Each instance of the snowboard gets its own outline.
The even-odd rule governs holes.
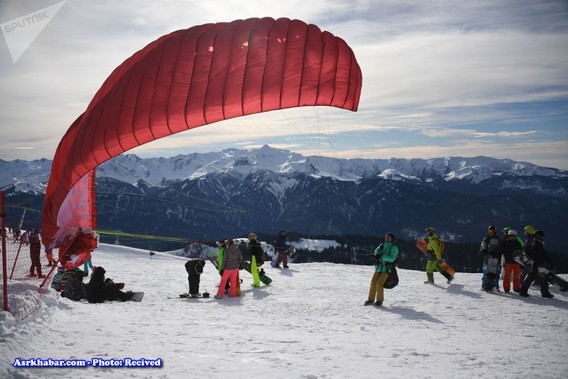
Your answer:
[[[424,240],[426,239],[419,237],[421,238],[417,238],[416,243],[416,247],[425,254],[427,253],[427,249],[428,243]],[[444,262],[443,262],[439,265],[442,270],[443,270],[449,274],[449,275],[454,276],[456,272],[455,271],[448,263]]]
[[[540,277],[548,281],[550,284],[558,286],[561,292],[565,292],[568,291],[568,282],[553,272],[549,269],[545,267],[539,267],[538,270]],[[514,260],[522,266],[532,271],[533,261],[527,254],[522,253],[522,254],[513,257]]]
[[[513,256],[513,260],[529,270],[532,270],[532,260],[529,256],[524,253],[521,253],[521,254]]]
[[[448,263],[444,262],[441,262],[443,263],[439,265],[440,267],[441,268],[450,275],[453,276],[454,276],[456,272]]]
[[[196,296],[192,296],[188,293],[183,293],[178,296],[181,298],[192,298],[190,299],[197,298],[209,298],[210,296],[211,295],[207,292],[203,292],[205,293],[199,294]]]
[[[497,257],[488,256],[487,269],[487,273],[485,287],[484,289],[487,291],[492,291],[496,286],[496,279],[499,261]]]
[[[132,301],[137,302],[141,302],[144,296],[144,292],[133,292],[133,294],[131,300]]]
[[[417,238],[416,242],[416,246],[422,253],[426,254],[427,253],[427,249],[428,243],[424,240],[426,239],[419,237],[421,238]]]
[[[263,269],[262,268],[259,272],[259,278],[262,283],[266,285],[270,285],[272,281],[272,279],[270,278],[265,274]],[[251,266],[250,262],[244,261],[242,265],[244,270],[250,273],[251,273]]]

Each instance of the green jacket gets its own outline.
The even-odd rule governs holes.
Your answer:
[[[224,252],[225,248],[224,247],[220,247],[218,248],[217,259],[218,269],[219,273],[222,273],[222,266],[224,258]]]
[[[394,262],[398,255],[398,248],[396,244],[389,241],[381,244],[374,250],[374,255],[376,259],[377,263],[375,266],[375,271],[379,273],[386,272],[391,272],[392,263]]]

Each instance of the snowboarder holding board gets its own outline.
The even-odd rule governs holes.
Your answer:
[[[535,279],[540,275],[542,275],[540,282],[540,288],[542,297],[547,298],[551,298],[555,297],[549,292],[549,283],[546,274],[548,270],[546,270],[547,265],[550,269],[553,265],[544,247],[544,233],[541,229],[534,232],[534,239],[531,245],[527,247],[526,254],[533,260],[532,269],[527,275],[523,282],[519,293],[521,296],[528,297],[528,289]]]
[[[482,277],[482,290],[487,291],[492,291],[495,287],[499,292],[500,261],[502,254],[502,250],[501,239],[497,234],[495,226],[488,226],[487,234],[480,246],[480,252],[483,256],[483,264],[482,268],[483,272]]]
[[[253,278],[253,287],[260,287],[259,268],[264,262],[264,253],[255,233],[250,233],[248,237],[249,241],[248,246],[250,255],[251,269],[251,274]]]
[[[423,282],[426,284],[434,284],[434,271],[437,271],[441,274],[447,279],[447,283],[450,284],[454,277],[441,268],[440,266],[443,262],[442,255],[442,251],[440,243],[439,237],[434,227],[428,227],[426,230],[428,236],[427,253],[426,251],[427,260],[426,267],[427,281]]]

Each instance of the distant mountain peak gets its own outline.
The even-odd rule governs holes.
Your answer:
[[[450,181],[467,181],[473,183],[479,183],[485,180],[502,177],[531,177],[564,178],[568,177],[568,171],[542,167],[530,163],[481,156],[468,158],[460,157],[450,157],[423,159],[405,159],[401,158],[381,159],[345,159],[316,156],[306,156],[286,150],[264,145],[257,149],[245,150],[230,148],[218,152],[202,153],[194,153],[166,158],[141,158],[132,154],[123,154],[97,167],[97,177],[107,177],[135,184],[141,179],[155,186],[171,181],[200,178],[215,172],[230,172],[237,177],[243,178],[254,173],[262,172],[289,175],[300,173],[312,176],[316,178],[328,177],[336,180],[358,182],[364,179],[381,178],[388,180],[430,183],[439,180]],[[17,190],[38,191],[44,190],[48,178],[51,161],[43,159],[34,161],[0,161],[0,187],[15,186]]]

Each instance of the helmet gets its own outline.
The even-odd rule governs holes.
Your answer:
[[[508,235],[508,232],[513,229],[510,227],[504,227],[502,230],[503,235]]]
[[[516,230],[512,229],[510,229],[509,231],[508,229],[507,235],[509,235],[516,236],[517,234]]]
[[[226,241],[227,246],[228,245],[232,245],[234,241],[233,240],[232,238],[228,238]]]
[[[534,235],[535,239],[539,240],[543,240],[545,236],[543,231],[542,230],[538,230],[534,232]]]
[[[492,225],[488,227],[488,230],[492,230],[494,233],[496,231],[496,227]]]
[[[426,232],[430,232],[435,233],[436,231],[434,227],[428,227],[427,229],[426,227]]]
[[[524,230],[525,234],[534,234],[535,232],[535,231],[534,227],[533,227],[529,225],[528,225],[524,227]]]
[[[286,236],[286,232],[283,230],[282,229],[279,233],[280,236]]]
[[[248,235],[248,239],[251,240],[255,240],[257,239],[257,235],[255,233],[251,233]]]

